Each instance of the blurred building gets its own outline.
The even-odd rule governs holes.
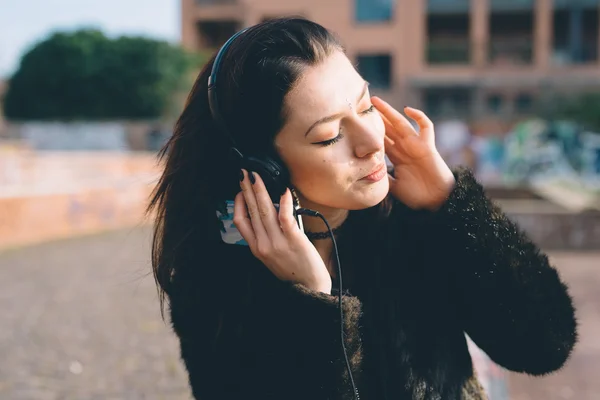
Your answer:
[[[6,129],[4,116],[3,113],[3,100],[5,93],[7,89],[7,85],[6,81],[1,78],[0,79],[0,138],[2,137],[5,130]]]
[[[599,27],[599,0],[298,0],[294,2],[277,0],[182,0],[182,39],[184,46],[193,49],[215,49],[240,28],[277,16],[301,15],[314,20],[335,31],[343,40],[350,56],[376,93],[398,106],[409,104],[422,107],[431,115],[438,118],[449,117],[473,120],[504,121],[531,113],[549,99],[561,94],[600,88]]]

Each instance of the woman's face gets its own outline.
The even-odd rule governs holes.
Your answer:
[[[371,104],[367,84],[342,52],[335,52],[322,63],[306,69],[295,87],[285,98],[285,105],[288,112],[287,122],[275,139],[275,144],[280,156],[290,171],[292,183],[299,193],[303,205],[323,206],[329,208],[352,210],[363,209],[376,205],[387,195],[389,188],[384,154],[384,124],[378,112]]]

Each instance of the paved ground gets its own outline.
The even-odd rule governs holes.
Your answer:
[[[575,254],[561,253],[552,255],[552,259],[558,267],[562,277],[569,285],[575,301],[579,323],[580,340],[571,359],[561,371],[544,378],[530,378],[525,376],[515,375],[510,375],[510,382],[511,400],[557,400],[561,399],[584,400],[595,400],[600,399],[600,252],[585,254]]]
[[[149,232],[145,229],[74,239],[6,252],[0,256],[0,400],[182,400],[191,398],[183,369],[179,361],[176,340],[161,319],[152,275],[148,276]]]
[[[129,400],[190,399],[185,374],[178,358],[177,343],[169,328],[161,321],[152,277],[148,275],[149,231],[143,228],[129,231],[69,240],[0,253],[0,399],[15,400]],[[590,255],[564,254],[554,255],[564,277],[570,284],[578,305],[582,339],[574,358],[564,370],[552,376],[537,380],[511,376],[510,384],[512,400],[564,399],[591,400],[600,398],[600,276],[600,253]]]

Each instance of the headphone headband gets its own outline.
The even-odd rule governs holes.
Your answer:
[[[222,60],[228,48],[235,39],[250,28],[246,28],[239,31],[226,41],[220,49],[215,57],[210,75],[208,81],[208,99],[210,109],[213,119],[223,133],[229,140],[231,144],[230,151],[230,155],[240,164],[241,168],[256,172],[261,176],[270,195],[274,203],[278,203],[281,195],[283,194],[289,183],[289,175],[286,169],[271,157],[263,155],[259,157],[250,155],[245,155],[240,151],[232,134],[228,130],[219,110],[217,94],[217,88],[218,74]]]
[[[213,63],[211,73],[208,80],[208,98],[210,110],[214,121],[218,124],[221,129],[231,142],[233,147],[236,147],[236,143],[233,137],[229,132],[223,119],[222,118],[219,110],[217,94],[217,78],[221,63],[228,48],[235,39],[250,28],[244,28],[236,33],[225,42],[216,55]]]

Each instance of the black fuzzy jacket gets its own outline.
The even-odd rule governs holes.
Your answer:
[[[414,211],[395,201],[390,212],[382,216],[364,214],[362,229],[343,227],[341,242],[345,287],[343,302],[346,348],[362,400],[443,399],[484,399],[485,395],[475,376],[465,337],[465,333],[498,364],[509,370],[539,375],[559,369],[568,358],[576,341],[576,324],[572,302],[566,287],[544,254],[495,206],[487,199],[482,188],[466,169],[455,172],[457,183],[445,204],[436,212]],[[200,400],[284,399],[337,400],[353,398],[340,343],[338,297],[311,291],[301,285],[279,281],[243,247],[216,243],[202,250],[211,253],[206,263],[175,275],[169,297],[172,324],[178,337],[194,397]]]

